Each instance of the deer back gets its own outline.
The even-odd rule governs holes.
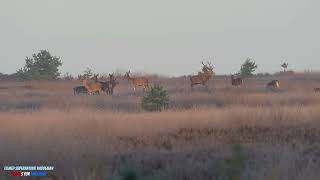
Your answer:
[[[143,77],[133,77],[135,78],[131,77],[128,77],[128,80],[131,81],[132,84],[136,86],[148,86],[149,84],[149,80],[147,78]]]
[[[200,74],[192,76],[191,77],[190,79],[192,84],[205,83],[209,80],[211,76],[203,73],[204,74]]]
[[[90,83],[86,80],[83,80],[83,85],[90,91],[98,91],[102,90],[102,86],[101,83],[97,82]]]

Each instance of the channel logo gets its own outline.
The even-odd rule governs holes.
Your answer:
[[[26,176],[35,177],[44,177],[48,176],[48,173],[45,171],[53,171],[54,169],[54,167],[52,166],[4,166],[4,171],[9,171],[9,175],[13,177],[28,177]]]

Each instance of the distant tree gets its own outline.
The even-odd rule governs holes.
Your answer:
[[[42,50],[38,53],[32,55],[32,58],[26,57],[25,64],[25,66],[17,71],[17,74],[20,80],[52,80],[56,79],[60,76],[59,69],[58,69],[62,64],[62,63],[59,57],[53,56],[46,50]]]
[[[245,62],[242,65],[240,71],[240,75],[244,77],[248,77],[253,76],[253,72],[257,69],[258,66],[257,65],[252,59],[248,58],[247,58]]]
[[[68,72],[67,72],[65,73],[64,73],[61,79],[64,80],[72,80],[75,78],[72,76],[73,75]]]
[[[284,70],[285,73],[286,71],[286,70],[288,67],[288,63],[284,62],[281,66]]]
[[[86,78],[84,79],[90,78],[94,75],[93,70],[87,67],[82,74],[78,75],[78,80],[80,80],[84,78]]]

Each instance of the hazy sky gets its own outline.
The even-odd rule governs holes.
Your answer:
[[[109,1],[105,0],[12,0],[0,0],[0,72],[12,73],[24,65],[24,58],[42,49],[47,49],[54,55],[61,57],[63,62],[62,72],[81,73],[87,66],[98,72],[110,72],[118,69],[169,75],[195,74],[201,67],[200,62],[203,57],[213,57],[212,61],[218,74],[229,74],[238,71],[241,64],[247,57],[252,57],[259,66],[259,72],[274,72],[279,70],[284,58],[289,64],[289,68],[302,71],[307,69],[312,70],[320,70],[320,0],[214,0],[209,1],[167,0],[130,0],[126,1],[120,0]]]

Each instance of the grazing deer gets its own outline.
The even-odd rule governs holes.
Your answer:
[[[315,93],[316,92],[320,92],[320,88],[314,88]]]
[[[135,92],[137,87],[140,86],[144,87],[143,88],[143,90],[144,92],[149,89],[149,80],[147,78],[143,77],[134,77],[136,78],[130,77],[130,71],[129,71],[127,72],[126,72],[123,78],[128,80],[128,81],[132,83],[134,92]]]
[[[205,64],[202,62],[201,62],[203,66],[202,70],[203,71],[198,73],[200,74],[196,75],[190,77],[191,84],[191,88],[193,88],[194,85],[196,85],[200,84],[205,86],[209,80],[214,74],[213,69],[214,68],[212,64],[208,62],[209,63]]]
[[[280,84],[278,80],[274,80],[270,81],[268,84],[267,82],[266,88],[269,89],[274,90],[280,88]]]
[[[231,82],[232,86],[241,86],[243,82],[242,78],[241,77],[235,78],[234,75],[231,75]]]
[[[74,94],[74,95],[83,94],[88,94],[88,90],[83,86],[78,86],[73,88]]]
[[[88,91],[86,87],[84,86],[77,86],[73,88],[74,94],[75,95],[84,94],[88,94]],[[99,95],[100,94],[98,90],[97,92],[94,92],[94,94]]]
[[[84,87],[88,90],[88,94],[91,95],[96,92],[99,92],[99,95],[102,91],[102,87],[101,83],[97,82],[89,83],[87,79],[83,79],[83,83]]]

